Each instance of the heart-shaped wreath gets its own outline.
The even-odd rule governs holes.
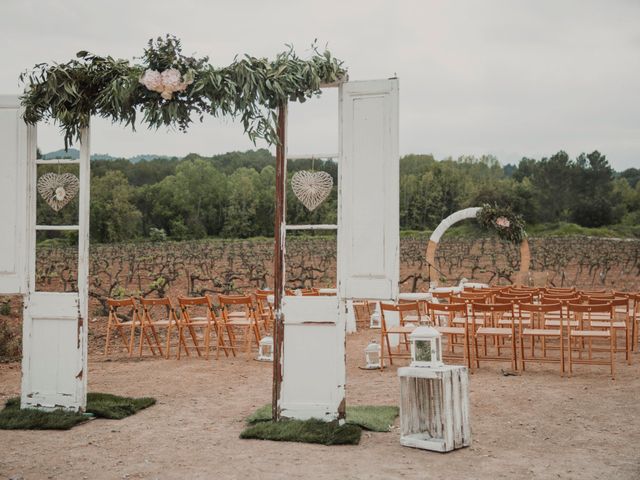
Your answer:
[[[309,211],[312,211],[320,205],[329,195],[333,186],[333,179],[329,173],[322,171],[298,171],[293,176],[291,180],[292,189],[295,195]]]
[[[77,177],[70,173],[59,174],[57,173],[46,173],[39,178],[37,184],[37,189],[41,196],[54,211],[58,212],[72,200],[77,194],[79,190],[79,181]]]

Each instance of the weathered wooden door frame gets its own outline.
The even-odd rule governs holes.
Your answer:
[[[21,407],[48,409],[61,408],[82,412],[86,406],[87,373],[89,241],[90,179],[90,128],[82,129],[80,141],[80,156],[78,160],[57,159],[51,160],[37,160],[37,126],[27,126],[27,229],[26,234],[27,288],[24,300],[22,370]],[[36,289],[36,237],[38,231],[78,231],[77,292],[43,292]],[[36,186],[38,179],[38,165],[78,165],[79,171],[78,214],[77,225],[38,225],[36,216],[38,193]]]
[[[283,104],[278,111],[278,134],[280,141],[276,153],[276,195],[274,277],[275,302],[273,383],[272,388],[272,419],[278,420],[284,408],[295,418],[313,417],[327,419],[344,418],[345,410],[347,304],[353,297],[395,301],[397,297],[399,270],[399,180],[398,127],[398,79],[374,81],[346,82],[334,86],[339,88],[338,225],[296,226],[296,229],[337,229],[337,313],[327,301],[326,311],[320,315],[310,315],[302,305],[292,305],[288,312],[298,317],[285,319],[283,308],[285,285],[285,265],[286,231],[291,228],[286,225],[287,149],[287,107]],[[295,365],[291,365],[284,354],[285,328],[287,324],[296,329],[296,338],[313,338],[313,333],[322,334],[328,351],[335,352],[336,359],[325,359],[318,351],[316,356],[293,355]],[[309,375],[318,374],[323,367],[322,383],[333,390],[320,400],[297,395],[291,384],[313,387],[309,382]],[[381,258],[374,258],[375,271],[367,270],[366,261],[357,251],[368,235],[374,235],[377,247],[372,248]],[[368,170],[375,178],[378,190],[371,192],[363,191],[362,186],[366,184]],[[283,372],[295,378],[287,378],[288,387],[282,390]],[[354,255],[359,259],[359,271],[355,271],[351,259]],[[367,222],[374,227],[369,231],[365,231]],[[358,219],[359,214],[366,218],[364,223]],[[291,397],[283,400],[282,391]],[[327,334],[326,329],[333,330],[333,335]],[[367,205],[367,200],[376,205]],[[322,301],[315,307],[320,309]]]

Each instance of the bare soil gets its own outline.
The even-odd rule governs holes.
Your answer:
[[[365,433],[359,446],[335,447],[238,439],[247,415],[270,400],[271,365],[242,359],[206,360],[194,358],[177,360],[108,358],[92,353],[90,361],[89,390],[127,395],[156,397],[159,404],[121,421],[95,420],[66,431],[0,431],[0,478],[25,479],[229,479],[244,478],[271,479],[420,479],[443,478],[484,479],[640,479],[640,355],[634,353],[634,364],[628,367],[620,361],[616,381],[609,379],[607,367],[577,366],[572,378],[561,378],[555,365],[531,366],[522,376],[504,376],[501,372],[508,364],[486,363],[470,377],[473,446],[447,454],[436,453],[401,447],[397,422],[390,433]],[[398,404],[399,386],[394,367],[383,372],[361,370],[363,348],[376,334],[368,330],[348,337],[348,402],[355,404]],[[0,364],[0,401],[20,393],[20,365]]]

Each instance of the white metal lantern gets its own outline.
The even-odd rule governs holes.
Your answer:
[[[409,337],[411,344],[411,367],[439,367],[445,365],[442,361],[441,334],[434,328],[430,326],[420,326],[413,331]]]
[[[369,328],[372,329],[380,329],[381,327],[381,313],[379,303],[376,303],[376,305],[374,311],[370,316],[370,323]]]
[[[260,340],[258,353],[257,360],[262,361],[273,361],[273,338],[270,336],[265,336]]]
[[[365,354],[366,365],[365,368],[368,369],[379,369],[381,365],[381,346],[374,341],[370,342],[364,350]]]

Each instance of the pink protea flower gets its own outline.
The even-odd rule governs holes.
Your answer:
[[[164,90],[164,88],[161,74],[157,71],[148,69],[144,73],[139,80],[140,83],[144,85],[148,89],[160,93]]]
[[[495,223],[498,227],[503,228],[509,228],[510,226],[510,222],[508,218],[504,217],[498,217],[495,221]]]

